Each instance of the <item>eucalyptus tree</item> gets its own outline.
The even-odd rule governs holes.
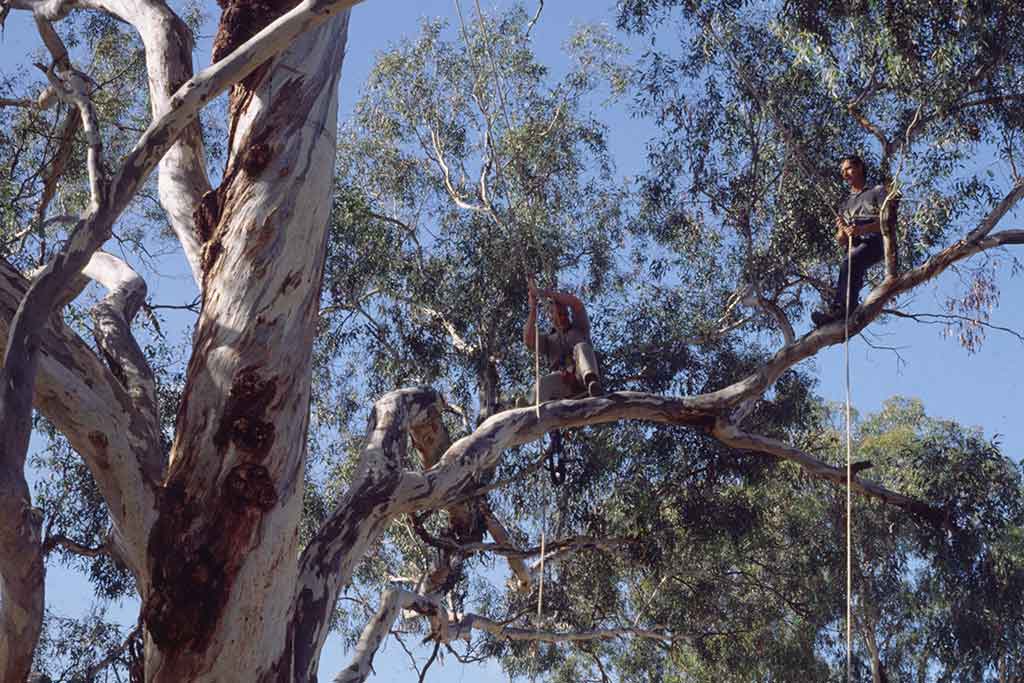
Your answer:
[[[761,192],[761,176],[740,177],[714,160],[744,158],[745,145],[762,139],[781,162],[786,144],[800,160],[809,141],[772,98],[762,103],[753,78],[793,77],[811,130],[840,73],[825,45],[844,58],[867,45],[887,53],[860,15],[790,5],[771,22],[732,3],[684,9],[700,72],[738,63],[725,98],[688,111],[711,121],[687,143],[734,213],[746,205],[750,220],[714,221],[727,207],[714,203],[704,218],[682,211],[644,214],[657,231],[693,247],[684,261],[663,247],[618,260],[618,227],[623,199],[607,172],[600,127],[584,109],[598,73],[620,79],[602,34],[585,34],[574,44],[580,62],[564,80],[550,79],[528,52],[529,16],[462,17],[451,40],[436,26],[382,60],[351,132],[341,136],[341,180],[335,184],[337,85],[352,2],[304,1],[293,8],[227,2],[223,8],[210,68],[193,76],[188,28],[164,2],[9,0],[3,12],[31,12],[50,57],[42,98],[4,94],[3,107],[32,110],[61,100],[81,123],[45,116],[21,136],[60,131],[49,149],[44,138],[17,140],[38,167],[4,178],[4,198],[24,178],[32,192],[2,214],[23,230],[72,225],[36,274],[23,253],[0,264],[0,334],[6,349],[0,387],[0,671],[5,680],[25,680],[42,627],[47,549],[98,550],[53,536],[30,496],[24,472],[33,407],[85,462],[112,528],[101,549],[126,567],[142,604],[137,640],[129,640],[131,674],[149,681],[314,680],[340,593],[368,576],[366,557],[386,557],[398,529],[414,536],[421,553],[382,592],[338,681],[364,680],[382,641],[401,615],[409,615],[437,648],[467,639],[473,656],[508,654],[511,669],[570,672],[579,660],[595,675],[686,672],[687,659],[725,652],[729,635],[748,637],[751,648],[781,630],[793,655],[765,665],[772,676],[799,655],[801,671],[823,672],[814,629],[836,605],[807,604],[796,622],[775,602],[740,599],[779,589],[745,561],[787,550],[770,533],[784,479],[810,500],[826,491],[774,459],[793,461],[809,476],[843,487],[847,476],[802,429],[814,420],[808,378],[793,366],[844,337],[840,324],[797,337],[790,319],[801,304],[777,298],[794,285],[772,265],[797,263],[809,241],[777,238],[764,253],[765,214],[821,219],[827,205],[800,183],[784,198]],[[557,269],[584,278],[595,296],[613,282],[607,305],[608,396],[498,412],[500,390],[526,378],[527,361],[512,355],[524,273]],[[153,366],[132,335],[146,283],[125,261],[99,249],[155,170],[161,208],[202,295],[173,426],[164,422]],[[958,135],[957,106],[984,113],[978,136],[1007,132],[1005,158],[1013,160],[1016,105],[1008,98],[926,100],[933,88],[901,90],[873,85],[846,111],[882,145],[880,165],[905,183],[919,161],[926,188],[946,188],[953,164],[973,143]],[[54,25],[79,15],[113,17],[138,31],[152,114],[134,147],[109,145],[95,80],[76,68]],[[366,438],[350,442],[345,482],[328,498],[305,494],[307,456],[325,445],[309,442],[311,383],[337,376],[353,341],[364,348],[366,386],[384,392],[368,412]],[[886,277],[850,319],[853,334],[870,324],[892,300],[965,258],[1024,240],[1021,230],[994,230],[1024,190],[1017,182],[961,239],[932,255],[910,250],[902,273],[890,257]],[[574,441],[573,483],[550,527],[509,528],[512,514],[545,498],[526,478],[541,459],[529,446],[551,429],[621,423]],[[964,96],[1014,77],[1020,43],[989,50],[995,35],[963,31],[953,59],[928,42],[915,64]],[[927,524],[955,526],[940,488],[856,477],[852,489]],[[197,114],[229,87],[226,161],[218,188],[211,187]],[[475,556],[504,556],[515,579],[512,591],[479,590],[474,604],[462,599]],[[56,315],[90,278],[109,292],[93,309],[93,344]],[[746,69],[742,60],[758,50],[801,59],[796,72]],[[55,213],[46,186],[66,168],[80,196]],[[731,136],[729,96],[746,107],[756,135]],[[472,414],[487,417],[452,444],[449,408]],[[911,103],[915,116],[881,122],[861,113],[874,96],[881,116]],[[990,14],[1012,38],[1016,7],[994,5]],[[809,552],[791,577],[825,581]],[[951,2],[913,19],[930,26],[935,13],[973,12]],[[364,318],[370,335],[344,327],[338,312]],[[638,286],[662,274],[692,289]],[[910,247],[917,222],[904,223],[896,235]],[[953,231],[948,211],[928,235]],[[646,192],[653,208],[664,195],[653,182]],[[623,6],[637,16],[661,3]],[[977,55],[978,79],[964,78]],[[813,526],[806,513],[792,524]]]
[[[641,60],[637,100],[638,112],[651,116],[662,132],[651,144],[651,168],[643,184],[644,209],[638,229],[680,256],[701,257],[716,246],[721,277],[708,318],[718,320],[732,292],[762,303],[761,318],[784,331],[769,315],[776,306],[792,317],[830,289],[823,265],[835,259],[831,227],[842,196],[837,167],[844,154],[857,153],[868,161],[871,183],[886,183],[892,203],[899,203],[899,220],[885,236],[886,265],[880,286],[853,318],[857,330],[881,314],[906,314],[896,295],[980,251],[990,252],[975,262],[957,265],[973,276],[963,298],[951,303],[946,320],[958,327],[962,342],[974,349],[983,337],[990,309],[999,298],[991,283],[1004,246],[1020,242],[1016,230],[993,236],[993,229],[1018,203],[1022,190],[1018,166],[1022,120],[1019,29],[1021,8],[1014,2],[995,2],[964,7],[957,3],[817,2],[689,2],[631,0],[620,4],[619,23],[626,30],[652,36],[652,47]],[[668,38],[670,25],[681,28]]]
[[[421,31],[380,56],[340,137],[336,226],[330,249],[358,259],[330,258],[325,293],[327,304],[347,313],[329,320],[335,336],[345,333],[338,321],[369,326],[354,344],[372,349],[370,380],[373,386],[444,380],[468,407],[479,406],[481,418],[491,415],[526,379],[518,351],[527,276],[537,275],[542,281],[571,273],[583,278],[590,298],[600,293],[613,273],[614,255],[621,242],[626,189],[615,182],[604,125],[590,109],[596,96],[615,96],[625,85],[628,71],[616,61],[622,51],[600,26],[578,30],[566,47],[568,64],[561,76],[535,59],[529,34],[530,17],[519,8],[492,17],[477,13],[460,14],[454,26],[441,20],[425,21]]]

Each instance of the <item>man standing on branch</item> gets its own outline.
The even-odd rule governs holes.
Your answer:
[[[546,289],[538,290],[532,278],[528,280],[529,314],[523,332],[523,341],[531,351],[538,352],[545,358],[549,373],[541,376],[538,389],[540,402],[588,395],[594,398],[603,394],[596,358],[590,338],[590,324],[584,305],[576,296],[570,293]],[[549,299],[548,312],[554,326],[549,333],[537,335],[536,328],[538,296]],[[535,348],[535,339],[539,344],[539,348]]]
[[[851,240],[852,254],[850,259],[844,258],[840,267],[839,276],[832,302],[826,310],[813,312],[811,317],[815,325],[819,327],[843,319],[848,312],[845,307],[848,287],[851,311],[859,305],[859,293],[867,270],[882,259],[884,253],[880,219],[884,211],[890,221],[895,218],[895,205],[893,201],[886,202],[887,194],[885,186],[880,184],[869,188],[866,184],[864,161],[858,156],[850,155],[841,160],[841,175],[850,187],[851,193],[841,207],[835,222],[837,231],[835,237],[837,243],[845,248]]]

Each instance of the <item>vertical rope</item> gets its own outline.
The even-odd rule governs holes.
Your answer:
[[[546,500],[542,510],[542,520],[541,537],[540,554],[538,599],[536,620],[538,627],[542,616],[543,595],[544,585],[544,568],[546,549],[546,530],[548,502]]]
[[[852,237],[848,237],[848,252],[844,332],[845,398],[847,491],[846,512],[846,655],[847,682],[852,683],[852,540],[852,438],[851,415],[851,389],[849,347],[849,312],[852,295],[852,256],[853,246]]]
[[[534,343],[535,369],[535,414],[537,419],[540,420],[540,373],[539,350],[540,328],[540,317],[539,313],[540,303],[538,300],[537,305],[538,309],[535,315]]]
[[[538,629],[540,628],[543,606],[544,572],[544,565],[546,549],[546,530],[548,502],[546,498],[542,510],[542,517],[540,555],[537,609],[535,623]],[[538,421],[540,417],[540,374],[539,351],[540,327],[539,309],[535,316],[534,340],[535,362],[535,411]],[[536,659],[537,641],[534,641],[532,648],[532,656]]]
[[[540,549],[539,581],[537,609],[534,624],[539,631],[542,617],[543,603],[544,573],[544,562],[546,550],[546,530],[548,501],[546,498],[542,510],[541,542]],[[531,682],[535,682],[540,667],[537,660],[538,640],[534,639],[530,646],[532,661],[530,664],[531,674]]]

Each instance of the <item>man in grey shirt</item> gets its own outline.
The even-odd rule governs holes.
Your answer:
[[[841,206],[835,222],[836,230],[835,239],[838,244],[845,247],[848,240],[852,240],[852,259],[842,259],[838,280],[833,298],[826,310],[813,312],[811,317],[815,325],[819,327],[843,319],[847,312],[845,306],[848,286],[850,294],[850,311],[857,307],[866,270],[881,260],[884,252],[881,231],[880,217],[886,202],[887,193],[884,185],[866,186],[864,161],[856,155],[850,155],[841,160],[841,174],[851,189],[851,193]]]

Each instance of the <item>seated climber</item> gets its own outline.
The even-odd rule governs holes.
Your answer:
[[[590,323],[584,306],[578,298],[570,293],[537,288],[531,278],[528,282],[529,314],[523,332],[523,342],[532,351],[538,351],[546,361],[549,373],[541,376],[537,389],[540,402],[559,399],[587,396],[595,397],[603,394],[596,358],[590,339]],[[549,333],[539,335],[539,348],[535,350],[537,303],[538,295],[549,300],[548,312],[554,326]]]
[[[825,310],[813,312],[811,317],[815,325],[820,327],[842,319],[847,313],[845,306],[848,286],[850,294],[850,312],[859,305],[859,294],[867,270],[882,259],[884,253],[880,219],[885,206],[887,220],[895,220],[895,201],[890,201],[886,207],[887,190],[883,184],[867,187],[864,161],[856,155],[849,155],[841,161],[841,175],[850,187],[851,193],[841,206],[835,222],[836,230],[835,239],[838,244],[845,247],[848,240],[852,240],[852,259],[843,258],[833,299]]]

